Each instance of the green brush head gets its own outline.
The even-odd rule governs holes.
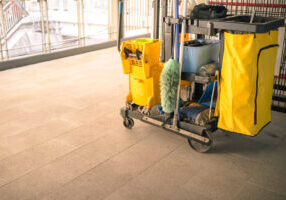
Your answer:
[[[176,60],[171,59],[166,63],[165,63],[163,71],[162,69],[160,85],[161,83],[161,104],[164,112],[169,113],[175,112],[174,111],[176,106],[177,90],[179,82],[179,64]]]

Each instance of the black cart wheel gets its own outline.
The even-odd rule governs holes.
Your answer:
[[[203,131],[203,132],[202,136],[206,137],[210,140],[208,144],[203,144],[189,138],[188,139],[189,144],[191,147],[192,148],[198,152],[203,153],[207,152],[212,148],[213,140],[212,132],[207,130]]]
[[[124,127],[128,129],[132,129],[132,128],[134,125],[134,120],[133,119],[128,117],[129,118],[124,118],[123,123]]]

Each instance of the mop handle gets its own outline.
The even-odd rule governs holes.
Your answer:
[[[174,53],[176,61],[179,61],[179,53],[180,55],[179,48],[180,48],[179,45],[179,31],[180,25],[178,24],[176,24],[175,42],[175,55]],[[178,0],[173,1],[175,2],[175,18],[178,19],[179,19],[179,4]]]
[[[123,8],[124,4],[122,0],[120,0],[119,3],[119,19],[118,30],[118,34],[117,47],[119,52],[121,51],[120,46],[121,48],[121,43],[123,28]]]
[[[177,92],[177,97],[175,113],[174,112],[173,128],[178,128],[178,122],[179,114],[178,114],[180,107],[179,109],[180,92],[181,77],[182,69],[183,60],[184,48],[184,37],[185,33],[186,25],[185,17],[187,16],[187,0],[184,0],[184,4],[183,17],[184,18],[182,23],[181,38],[180,53],[180,57],[179,62],[180,60],[179,76],[179,80]]]

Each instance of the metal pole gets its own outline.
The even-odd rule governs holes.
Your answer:
[[[186,26],[186,19],[185,19],[187,15],[187,0],[184,0],[183,9],[184,7],[183,14],[183,18],[181,34],[181,40],[179,60],[180,61],[179,76],[179,81],[178,85],[177,94],[176,108],[174,112],[173,127],[174,128],[178,128],[179,112],[178,114],[180,107],[179,108],[180,94],[180,89],[181,79],[182,65],[183,61],[184,47],[184,38]]]
[[[46,24],[47,32],[48,36],[47,34],[48,38],[48,51],[51,52],[51,47],[50,32],[49,22],[48,11],[48,5],[47,0],[44,0],[45,4],[45,8],[47,8],[45,10],[46,14],[45,12],[46,16]]]
[[[4,42],[5,49],[6,53],[6,57],[7,61],[9,59],[9,55],[7,41],[7,35],[5,26],[6,26],[4,18],[3,6],[3,2],[4,1],[0,0],[0,5],[1,19],[2,31]],[[2,53],[3,55],[3,50],[1,51]],[[1,45],[2,47],[2,44]]]
[[[209,110],[209,120],[211,120],[212,108],[213,104],[214,92],[215,94],[216,81],[214,81],[213,84],[212,92],[210,105]]]
[[[179,36],[180,32],[179,34],[180,25],[178,24],[176,24],[176,28],[174,29],[176,29],[175,38],[175,47],[176,51],[175,58],[176,61],[179,61],[179,55],[180,51],[179,42]],[[178,19],[179,19],[179,0],[175,0],[175,18]]]
[[[171,0],[173,1],[172,4],[173,2],[172,16],[173,17],[175,17],[176,9],[176,5],[177,1],[175,0]],[[176,59],[177,51],[176,47],[174,47],[173,50],[174,50],[173,54],[175,59]],[[174,30],[175,34],[172,35],[176,35],[176,27],[175,29],[176,25],[174,25]],[[176,36],[175,37],[176,39]],[[174,40],[175,42],[175,39]]]
[[[147,1],[147,3],[146,7],[147,5],[146,9],[147,21],[147,32],[149,32],[150,26],[150,22],[149,18],[150,20],[149,15],[149,11],[150,1]]]
[[[160,7],[159,2],[160,4],[160,0],[153,0],[154,16],[153,31],[153,35],[154,39],[159,39],[159,21],[160,17],[159,13]]]
[[[77,9],[78,23],[78,39],[79,45],[80,47],[82,43],[81,38],[81,24],[80,9],[80,0],[77,0]]]
[[[108,0],[108,36],[110,40],[111,38],[110,39],[111,32],[111,12],[112,4],[111,0]]]
[[[135,20],[136,15],[136,11],[135,7],[136,9],[136,4],[134,0],[130,0],[131,2],[131,9],[132,7],[131,12],[132,13],[131,17],[132,15],[131,20],[131,25],[130,29],[133,30],[134,30],[134,28],[136,24],[136,18]]]
[[[120,0],[119,3],[119,11],[118,9],[119,15],[118,30],[118,34],[117,47],[119,52],[120,52],[121,42],[121,41],[123,34],[123,16],[124,4],[123,0]]]
[[[164,22],[164,17],[168,16],[167,15],[167,6],[168,8],[167,3],[168,5],[167,0],[161,0],[162,18],[161,22],[162,23],[161,28],[161,38],[162,42],[161,47],[161,54],[160,61],[163,62],[165,61],[165,26],[163,20]]]
[[[81,0],[81,7],[82,21],[82,38],[83,36],[82,40],[82,44],[84,47],[85,43],[85,22],[84,18],[85,20],[84,15],[84,7],[85,9],[84,4],[84,0]]]
[[[129,21],[130,17],[127,16],[130,16],[130,13],[128,13],[128,9],[130,6],[129,7],[130,2],[128,1],[126,1],[125,4],[124,9],[125,15],[124,16],[125,26],[125,30],[128,31],[129,26],[130,22]]]
[[[0,48],[1,58],[1,62],[4,58],[2,46],[2,38],[3,32],[0,36]],[[0,4],[1,8],[2,8],[2,1],[0,0],[0,2],[1,6]],[[1,10],[0,8],[1,12],[1,17],[2,15],[2,9]],[[1,32],[2,32],[2,31],[1,30]]]
[[[140,10],[138,4],[140,5],[139,1],[138,3],[139,0],[137,0],[137,3],[135,5],[135,9],[134,9],[136,14],[135,15],[137,16],[136,20],[137,18],[134,29],[136,30],[137,28],[138,30],[140,18],[140,11],[139,13]]]
[[[4,59],[2,47],[2,38],[0,34],[0,51],[1,57],[1,61]]]
[[[45,28],[44,22],[43,7],[43,0],[38,0],[40,8],[41,17],[41,21],[42,37],[42,51],[45,52],[46,52],[46,43]]]

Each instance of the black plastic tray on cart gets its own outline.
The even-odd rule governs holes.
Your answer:
[[[186,18],[187,24],[186,32],[195,34],[214,35],[221,31],[234,31],[254,33],[265,33],[271,30],[275,30],[280,27],[284,26],[284,19],[280,19],[268,17],[255,16],[253,22],[254,23],[250,23],[251,16],[240,16],[233,16],[224,18],[207,20],[205,19],[194,19]],[[177,19],[170,17],[165,17],[164,21],[166,24],[166,32],[170,32],[168,31],[168,27],[170,29],[170,24],[182,24],[184,18]]]
[[[280,27],[284,26],[284,19],[278,19],[270,17],[267,17],[255,16],[253,20],[253,23],[250,23],[251,17],[252,16],[236,16],[232,17],[229,17],[214,21],[214,26],[216,29],[234,31],[248,32],[255,33],[264,33],[269,32],[269,31],[278,29]]]

